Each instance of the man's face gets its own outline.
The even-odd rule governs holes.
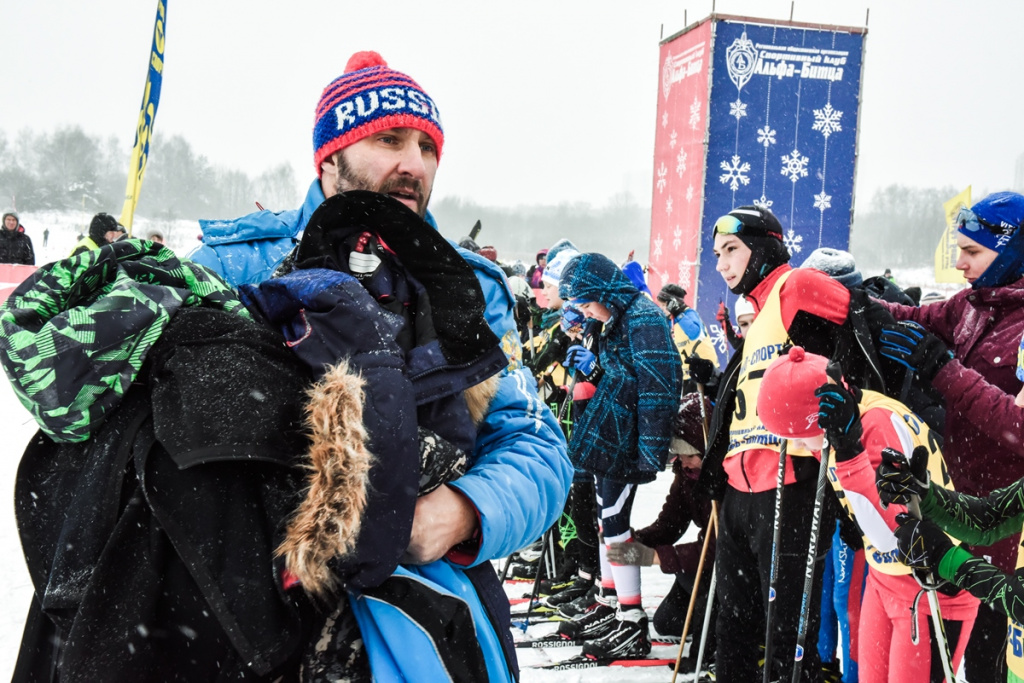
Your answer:
[[[123,233],[117,230],[113,230],[105,232],[105,238],[108,243],[112,243],[116,241],[122,237]]]
[[[955,265],[956,269],[961,270],[966,280],[971,284],[986,271],[998,255],[996,251],[988,248],[971,239],[962,233],[958,233],[957,242],[960,252]]]
[[[9,215],[4,218],[4,225],[5,229],[12,231],[16,229],[18,225],[18,220],[13,216]]]
[[[754,314],[745,314],[737,317],[737,324],[740,329],[741,334],[745,336],[749,328],[752,323],[754,318]]]
[[[326,197],[352,190],[367,190],[385,194],[401,202],[421,216],[425,216],[438,164],[437,149],[431,137],[424,132],[411,128],[394,128],[372,134],[330,156],[321,165],[322,175],[321,184]]]

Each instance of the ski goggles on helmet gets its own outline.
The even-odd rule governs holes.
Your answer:
[[[973,232],[978,232],[983,227],[993,232],[1001,234],[1006,231],[1003,227],[989,222],[979,217],[970,209],[966,207],[962,207],[958,213],[955,222],[956,228]]]
[[[783,234],[769,228],[764,216],[758,211],[753,209],[739,208],[717,219],[714,225],[713,234],[731,235],[742,234],[752,236],[770,236],[781,239]],[[742,217],[748,217],[745,222]]]

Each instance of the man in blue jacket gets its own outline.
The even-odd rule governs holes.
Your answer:
[[[458,344],[445,345],[445,329],[455,333],[471,324],[474,315],[454,301],[465,288],[456,284],[463,269],[480,285],[482,316],[504,354],[492,393],[473,420],[471,440],[458,443],[469,451],[469,466],[462,476],[415,499],[411,521],[396,536],[408,539],[402,563],[391,577],[411,577],[469,602],[491,681],[514,677],[515,662],[507,627],[508,613],[490,598],[503,596],[488,564],[539,537],[560,513],[572,475],[563,438],[550,411],[539,401],[532,378],[522,364],[522,353],[512,313],[515,301],[498,267],[481,257],[450,246],[432,229],[427,207],[444,140],[436,105],[414,80],[390,68],[375,52],[353,54],[343,75],[326,87],[317,106],[313,138],[317,175],[300,210],[274,214],[264,211],[229,222],[204,222],[204,244],[191,257],[242,288],[247,301],[280,325],[295,352],[308,343],[307,327],[315,337],[346,332],[346,323],[332,324],[342,312],[336,299],[325,300],[325,293],[347,291],[357,281],[382,310],[353,307],[368,316],[399,316],[395,343],[404,351],[406,370],[415,387],[419,376],[434,388],[417,392],[418,423],[452,424],[451,403],[438,407],[437,396],[485,380],[483,368],[473,376],[451,358]],[[350,599],[375,676],[385,681],[393,674],[411,677],[435,670],[413,655],[421,628],[394,619],[397,612],[363,590],[364,599]],[[375,555],[371,573],[363,565],[350,571],[333,559],[330,568],[344,588],[362,590],[396,567]],[[420,224],[424,238],[409,240],[407,229],[396,229],[411,220]],[[429,316],[408,310],[426,299],[430,302]],[[424,371],[424,363],[440,363],[445,372]],[[401,329],[412,330],[417,338],[403,342]],[[324,315],[315,321],[310,311],[320,305]],[[314,570],[299,578],[308,589]],[[387,457],[377,449],[373,454],[386,466]],[[379,531],[395,526],[395,519],[387,519]],[[392,200],[373,201],[382,194]],[[275,271],[284,277],[268,280]]]

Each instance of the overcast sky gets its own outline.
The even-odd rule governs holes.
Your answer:
[[[418,81],[439,105],[447,136],[434,197],[455,195],[492,205],[573,202],[600,204],[625,189],[646,205],[650,201],[658,73],[658,40],[684,28],[684,8],[691,23],[711,13],[711,1],[647,0],[638,3],[549,0],[542,2],[378,2],[246,0],[168,0],[166,64],[154,143],[180,133],[213,162],[255,173],[285,161],[293,164],[303,189],[313,177],[311,141],[312,115],[322,88],[342,71],[352,52],[371,48]],[[891,0],[874,6],[858,1],[797,0],[794,20],[862,27],[871,7],[865,62],[857,186],[861,203],[886,184],[974,186],[975,197],[1013,185],[1015,160],[1024,150],[1020,27],[1024,24],[1024,3],[1016,1]],[[156,0],[6,0],[0,4],[0,128],[11,137],[26,126],[38,132],[76,123],[91,134],[124,138],[126,168],[144,82]],[[785,19],[790,15],[790,0],[717,0],[718,13]]]

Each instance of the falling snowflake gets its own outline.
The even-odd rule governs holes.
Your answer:
[[[701,112],[702,104],[699,99],[695,96],[694,102],[690,107],[690,115],[689,122],[692,130],[696,130],[701,120]]]
[[[735,117],[737,121],[742,117],[747,116],[746,111],[747,105],[739,99],[730,103],[730,115]]]
[[[781,173],[789,178],[794,184],[801,177],[806,177],[808,174],[806,167],[809,161],[808,157],[801,155],[797,148],[789,155],[785,155],[781,157],[782,163]]]
[[[662,239],[660,235],[654,239],[654,250],[651,259],[658,258],[662,255]]]
[[[674,250],[678,251],[681,244],[681,239],[682,231],[679,225],[676,225],[673,231],[673,236],[674,238],[672,243]]]
[[[680,261],[678,265],[677,278],[678,282],[683,289],[690,290],[692,283],[692,278],[691,276],[692,270],[689,263]]]
[[[746,162],[740,163],[742,159],[737,155],[733,155],[731,162],[724,161],[720,162],[720,168],[727,172],[720,175],[720,182],[724,184],[728,183],[732,191],[736,191],[740,183],[744,185],[749,185],[750,179],[746,174],[750,169],[750,164]]]
[[[718,325],[714,324],[709,327],[709,332],[712,344],[717,348],[720,353],[726,353],[727,349],[727,341],[723,329]]]
[[[666,215],[671,216],[673,209],[673,198],[670,196],[666,201],[665,206]]]
[[[658,178],[656,183],[659,193],[663,192],[667,184],[666,176],[668,171],[666,165],[662,162],[656,172]]]
[[[694,193],[694,189],[692,185],[692,184],[688,186],[686,193],[686,199],[688,203],[692,200]]]
[[[667,127],[668,119],[668,112],[666,111],[664,112],[663,113],[662,120],[661,124],[663,128]]]
[[[827,194],[822,190],[821,194],[814,195],[814,207],[823,212],[825,210],[831,207],[831,196]]]
[[[669,147],[673,150],[677,143],[677,133],[674,129],[670,135]]]
[[[813,110],[815,121],[811,129],[820,131],[826,139],[833,133],[842,130],[840,122],[843,112],[833,109],[830,103],[827,103],[824,109],[817,109]]]
[[[800,235],[797,235],[793,229],[789,229],[783,241],[786,247],[791,254],[797,254],[801,252],[802,248],[801,244],[804,238]]]
[[[681,179],[686,169],[687,153],[682,147],[676,157],[676,172]]]
[[[760,198],[753,200],[753,203],[756,207],[768,210],[770,210],[773,204],[773,200],[767,199],[763,193]]]
[[[766,124],[764,128],[758,129],[758,136],[757,141],[763,145],[767,149],[770,145],[775,144],[776,140],[775,139],[776,131],[772,129]]]

